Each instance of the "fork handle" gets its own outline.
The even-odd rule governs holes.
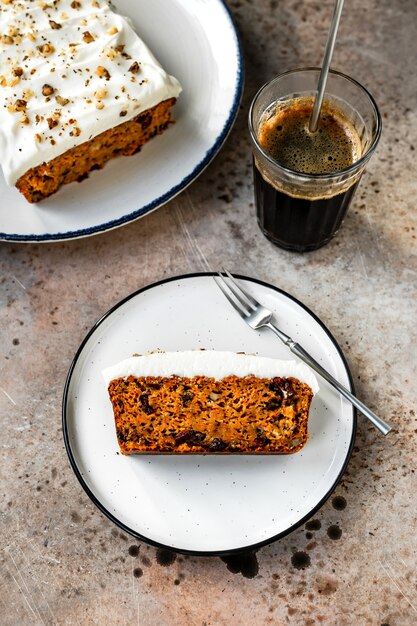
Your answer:
[[[343,396],[380,430],[385,436],[391,431],[392,427],[386,422],[380,418],[340,383],[328,372],[303,348],[289,337],[285,334],[286,339],[284,341],[291,351],[319,374],[330,384],[337,389],[342,396]],[[267,325],[272,330],[282,339],[282,337],[276,331],[276,327],[272,324]]]
[[[391,426],[380,418],[332,376],[318,363],[297,343],[293,343],[289,345],[291,351],[306,363],[319,374],[329,383],[338,390],[340,394],[344,396],[354,406],[368,419],[386,436],[391,430]]]

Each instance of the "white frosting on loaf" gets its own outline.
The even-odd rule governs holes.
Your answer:
[[[279,360],[271,358],[233,352],[205,350],[192,350],[194,351],[171,352],[158,352],[145,355],[131,357],[105,369],[102,374],[107,385],[113,380],[119,378],[124,378],[131,375],[136,377],[153,376],[167,377],[175,375],[183,377],[204,376],[219,380],[230,375],[242,377],[253,375],[259,378],[293,377],[309,385],[314,393],[318,392],[319,388],[317,380],[312,371],[304,364],[288,360]]]
[[[28,170],[50,160],[107,130],[133,118],[145,110],[169,98],[178,96],[182,89],[178,80],[165,72],[148,48],[135,33],[128,19],[115,13],[104,0],[0,0],[0,161],[7,184],[12,185]]]

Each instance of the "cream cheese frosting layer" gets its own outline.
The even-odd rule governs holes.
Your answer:
[[[173,375],[190,378],[196,376],[205,376],[219,380],[231,375],[242,377],[253,375],[259,378],[288,377],[294,377],[310,386],[315,395],[319,389],[316,377],[306,365],[290,360],[280,360],[252,355],[225,351],[195,350],[191,351],[151,353],[151,354],[130,357],[102,371],[107,386],[114,379],[132,376],[138,377],[151,376],[168,377]]]
[[[105,131],[131,119],[162,101],[179,95],[181,87],[177,79],[167,74],[144,43],[134,31],[128,19],[115,13],[104,0],[57,0],[46,2],[39,0],[0,0],[0,161],[7,184],[13,185],[27,170],[50,160]]]

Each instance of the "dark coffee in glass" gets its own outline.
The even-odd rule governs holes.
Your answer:
[[[273,242],[283,248],[298,251],[307,251],[316,249],[329,241],[339,229],[358,183],[354,183],[347,191],[330,198],[311,200],[292,197],[283,192],[277,190],[263,179],[255,165],[254,170],[255,198],[256,202],[258,221],[265,235]]]
[[[327,243],[339,229],[361,176],[365,165],[377,143],[380,133],[380,121],[377,109],[370,95],[357,82],[333,71],[329,76],[327,94],[322,109],[317,131],[311,134],[308,128],[314,102],[314,89],[319,70],[310,69],[290,72],[275,79],[263,87],[253,101],[250,114],[250,127],[254,148],[254,173],[255,195],[258,222],[263,233],[278,246],[299,252],[317,249]]]

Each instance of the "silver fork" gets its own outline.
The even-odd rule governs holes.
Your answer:
[[[273,312],[263,306],[248,293],[227,270],[223,269],[223,273],[218,272],[218,276],[213,277],[216,283],[232,306],[252,329],[257,330],[264,327],[274,332],[283,343],[288,346],[291,351],[320,375],[354,406],[386,436],[391,430],[391,426],[375,414],[342,385],[328,372],[307,352],[289,336],[279,329],[273,322]],[[223,275],[227,275],[228,281]]]

